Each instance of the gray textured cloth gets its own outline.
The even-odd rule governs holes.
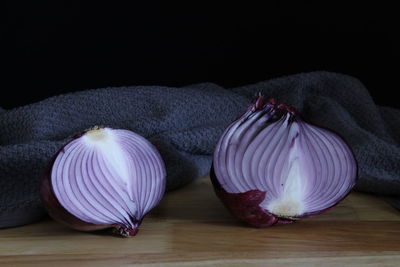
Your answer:
[[[167,189],[171,190],[179,187],[208,172],[214,147],[221,134],[228,124],[246,109],[256,92],[262,92],[268,97],[272,97],[297,107],[308,120],[333,129],[340,133],[348,142],[354,151],[359,164],[359,179],[356,186],[357,190],[389,197],[396,200],[400,195],[400,110],[376,106],[364,86],[356,79],[345,75],[323,72],[314,72],[289,76],[227,90],[214,84],[207,83],[178,88],[154,86],[142,86],[96,89],[56,96],[33,104],[10,110],[0,109],[0,227],[16,226],[39,220],[45,214],[38,194],[40,176],[49,160],[61,146],[70,140],[71,136],[95,125],[129,129],[146,137],[158,147],[166,163],[167,169]]]

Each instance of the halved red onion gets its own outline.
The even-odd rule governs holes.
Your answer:
[[[123,236],[132,236],[137,233],[138,227],[146,213],[158,204],[165,192],[166,174],[164,163],[157,149],[143,137],[129,130],[95,127],[79,135],[60,150],[53,160],[42,184],[41,193],[43,201],[51,217],[77,230],[89,231],[113,227],[115,232]]]
[[[357,173],[357,165],[352,151],[343,139],[332,131],[305,122],[293,108],[284,104],[277,104],[273,98],[266,103],[263,96],[259,96],[241,117],[228,126],[216,146],[211,171],[211,177],[216,193],[231,212],[240,219],[255,227],[262,227],[277,224],[290,223],[299,218],[319,214],[333,207],[347,195],[355,184]]]

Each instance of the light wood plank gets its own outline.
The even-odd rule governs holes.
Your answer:
[[[137,236],[129,239],[111,236],[103,232],[97,233],[85,233],[72,230],[49,219],[38,223],[20,227],[0,230],[0,265],[9,266],[68,266],[79,263],[88,266],[101,266],[143,264],[150,264],[156,266],[241,266],[245,265],[292,266],[350,265],[369,266],[397,266],[400,261],[400,212],[392,208],[384,201],[376,197],[359,193],[353,193],[334,209],[322,215],[304,220],[293,224],[260,229],[248,227],[231,216],[216,197],[207,176],[186,187],[167,194],[158,207],[146,217]]]

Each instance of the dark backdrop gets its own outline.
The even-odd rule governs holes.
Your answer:
[[[398,88],[397,77],[399,69],[399,45],[394,38],[400,33],[391,11],[395,7],[367,3],[341,5],[337,2],[310,1],[306,3],[281,1],[265,1],[262,5],[247,1],[237,4],[221,1],[212,3],[189,1],[173,4],[169,1],[145,1],[141,3],[119,4],[116,0],[105,4],[82,1],[29,1],[5,0],[1,3],[4,14],[1,19],[1,88],[0,107],[9,108],[33,102],[52,95],[91,88],[128,85],[158,85],[179,86],[200,82],[214,82],[226,87],[236,86],[294,73],[317,70],[325,70],[345,73],[359,78],[367,87],[378,104],[399,107],[394,93]]]

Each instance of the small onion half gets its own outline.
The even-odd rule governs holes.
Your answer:
[[[145,214],[158,204],[165,192],[166,174],[164,163],[157,149],[143,137],[128,130],[94,127],[75,138],[61,149],[53,159],[42,183],[41,190],[41,196],[50,216],[56,220],[78,230],[89,231],[113,227],[114,232],[122,236],[134,236]]]
[[[227,207],[235,216],[253,226],[260,227],[290,223],[300,218],[319,214],[333,207],[348,195],[355,184],[357,173],[357,166],[355,158],[350,148],[342,138],[330,130],[306,123],[294,109],[284,104],[277,104],[274,98],[265,103],[263,96],[259,96],[243,115],[227,127],[216,147],[210,174],[217,195]]]

